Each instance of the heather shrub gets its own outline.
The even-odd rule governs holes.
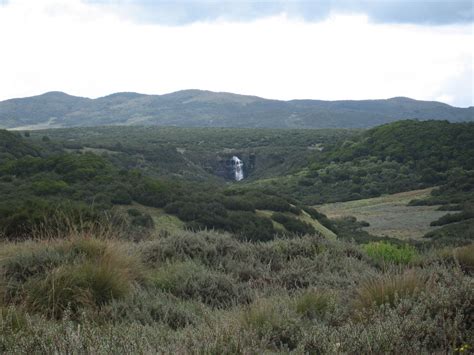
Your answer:
[[[131,297],[124,299],[114,299],[108,304],[101,308],[100,313],[94,315],[94,319],[101,321],[106,320],[107,322],[120,323],[135,323],[145,325],[155,326],[158,324],[164,324],[175,330],[191,325],[197,325],[203,318],[208,311],[207,307],[197,301],[187,300],[182,300],[168,293],[151,290],[141,289],[135,289]]]
[[[245,259],[250,253],[247,243],[238,242],[229,235],[212,232],[200,232],[196,233],[188,232],[180,232],[170,236],[145,243],[140,248],[141,254],[145,263],[151,266],[158,266],[167,262],[178,261],[194,260],[210,267],[220,266],[225,258],[240,259]]]
[[[208,269],[204,266],[195,262],[188,261],[186,262],[179,262],[163,266],[152,273],[151,277],[152,283],[156,288],[174,295],[183,299],[192,299],[200,301],[212,307],[226,307],[234,304],[250,302],[251,294],[248,288],[243,284],[237,284],[235,280],[230,276],[223,273]]]

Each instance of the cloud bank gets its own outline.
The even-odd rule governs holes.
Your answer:
[[[370,21],[377,23],[405,23],[409,24],[440,25],[472,22],[474,17],[472,0],[328,0],[227,0],[86,0],[92,4],[107,5],[118,10],[126,8],[128,13],[132,15],[137,20],[172,25],[180,25],[190,23],[223,19],[231,21],[252,21],[264,17],[274,16],[284,12],[288,17],[313,22],[318,22],[327,18],[334,13],[346,14],[351,13],[366,15]]]
[[[259,17],[244,22],[219,16],[205,21],[193,21],[180,25],[167,25],[154,21],[136,21],[135,15],[126,6],[117,11],[117,4],[91,3],[78,0],[11,0],[0,7],[0,41],[2,48],[0,59],[0,99],[33,95],[53,90],[61,90],[78,96],[97,97],[120,91],[133,91],[158,94],[193,88],[249,94],[276,99],[361,99],[403,96],[426,100],[438,100],[458,106],[473,106],[473,23],[464,21],[440,25],[375,22],[369,16],[351,12],[333,12],[322,20],[312,22],[285,12],[276,12],[268,17]]]

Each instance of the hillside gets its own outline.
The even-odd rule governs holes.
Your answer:
[[[96,99],[91,99],[72,96],[59,92],[52,92],[33,97],[7,100],[0,103],[0,128],[14,128],[33,129],[61,127],[76,127],[110,125],[144,125],[194,127],[299,128],[366,128],[402,119],[426,119],[446,120],[457,122],[474,120],[474,108],[457,108],[438,102],[419,101],[401,97],[384,100],[342,101],[298,100],[287,101],[269,100],[257,97],[197,90],[186,90],[163,95],[145,95],[134,93],[118,93]]]
[[[315,151],[308,159],[308,164],[299,171],[271,179],[252,182],[255,187],[273,189],[300,199],[308,204],[317,204],[340,201],[355,200],[406,191],[419,189],[444,183],[454,176],[460,176],[460,171],[469,171],[474,169],[474,123],[451,123],[443,121],[431,121],[421,122],[406,120],[375,127],[345,140],[326,145],[323,151]]]
[[[12,132],[0,130],[0,353],[87,353],[258,354],[262,353],[293,354],[468,353],[474,341],[473,324],[474,217],[472,206],[474,192],[473,123],[401,121],[364,131],[348,130],[283,130],[269,129],[98,127]],[[374,216],[371,206],[394,217],[386,226],[376,225],[382,218],[374,217],[372,226],[355,218],[329,219],[317,209],[308,206],[303,200],[340,201],[359,197],[359,201],[343,204],[343,209]],[[234,155],[242,157],[246,166],[251,165],[241,182],[222,177],[212,164]],[[420,227],[424,230],[430,222],[429,233],[414,241],[412,233],[399,239],[368,234],[384,227]],[[361,197],[437,184],[438,188],[366,200]]]

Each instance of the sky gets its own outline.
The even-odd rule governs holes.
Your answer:
[[[401,96],[422,100],[434,100],[461,107],[474,106],[474,2],[470,0],[339,0],[309,0],[241,1],[191,0],[0,0],[0,100],[36,95],[51,91],[62,91],[74,95],[96,98],[116,92],[129,91],[151,94],[162,94],[185,89],[198,89],[254,95],[272,99],[319,99],[323,100],[360,99],[380,99]]]

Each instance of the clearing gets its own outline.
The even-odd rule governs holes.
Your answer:
[[[360,221],[366,221],[370,223],[370,227],[364,227],[365,230],[374,235],[394,237],[402,239],[415,238],[420,238],[425,234],[440,227],[431,227],[430,223],[435,220],[446,214],[446,211],[437,211],[438,206],[408,206],[409,201],[416,199],[422,199],[428,197],[433,188],[416,190],[373,198],[353,201],[332,203],[318,206],[315,207],[330,218],[339,218],[349,216],[354,216]]]

